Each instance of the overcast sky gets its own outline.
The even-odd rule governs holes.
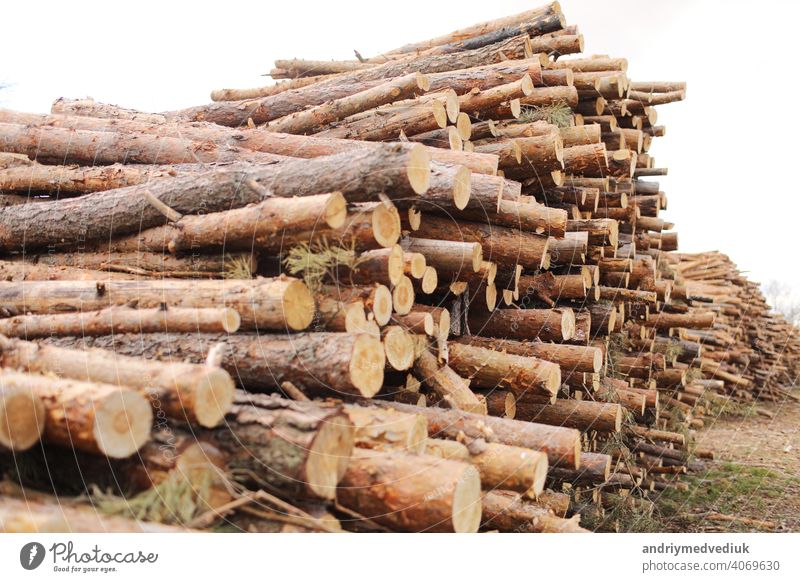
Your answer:
[[[568,23],[578,25],[585,37],[585,53],[628,57],[630,77],[636,80],[686,80],[688,101],[659,107],[659,123],[668,126],[667,137],[657,139],[650,153],[671,172],[660,181],[670,200],[665,217],[676,223],[682,251],[723,250],[757,281],[779,280],[791,285],[800,299],[800,276],[795,253],[800,201],[795,170],[800,160],[796,147],[800,118],[793,105],[798,96],[796,27],[800,2],[681,0],[561,0]],[[543,3],[536,0],[508,0],[445,2],[409,0],[394,4],[358,0],[278,2],[173,2],[141,0],[135,3],[11,1],[4,3],[0,53],[0,81],[12,85],[0,94],[0,106],[27,111],[46,112],[56,97],[84,97],[149,111],[161,111],[205,103],[212,88],[258,86],[270,83],[265,74],[275,58],[348,59],[355,48],[367,56],[481,21],[519,12]]]

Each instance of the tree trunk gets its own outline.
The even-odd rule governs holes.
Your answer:
[[[68,129],[95,131],[141,133],[167,137],[181,137],[195,141],[212,142],[221,147],[237,147],[294,158],[313,158],[340,154],[348,152],[382,150],[386,145],[372,142],[275,133],[263,128],[232,129],[209,123],[146,123],[142,122],[59,115],[41,115],[0,109],[0,122],[34,126],[50,126]],[[462,165],[477,173],[495,175],[497,170],[497,157],[491,155],[442,149],[435,147],[425,147],[426,151],[433,161],[449,165]],[[403,150],[412,150],[416,144],[395,142],[394,146]],[[181,165],[183,171],[195,169],[197,165]],[[17,154],[6,154],[6,156],[17,156]],[[21,156],[30,163],[28,157]],[[1,167],[12,167],[7,164]]]
[[[476,469],[469,464],[421,455],[408,455],[400,452],[386,453],[356,450],[343,479],[337,490],[337,500],[343,505],[356,511],[365,517],[396,531],[416,532],[475,533],[480,522],[480,478]]]
[[[18,369],[29,373],[52,374],[65,378],[86,382],[113,385],[135,389],[149,399],[154,408],[161,410],[169,417],[178,420],[198,423],[206,427],[216,426],[229,409],[233,400],[234,382],[228,373],[218,367],[174,362],[166,363],[122,356],[109,351],[71,349],[0,337],[0,366],[11,369]]]
[[[9,315],[25,313],[43,314],[76,311],[95,311],[115,305],[132,305],[143,308],[159,308],[163,305],[178,307],[227,307],[235,309],[240,315],[243,329],[285,329],[302,330],[309,326],[314,316],[314,300],[304,283],[295,279],[282,277],[273,279],[185,281],[164,279],[160,280],[45,281],[16,283],[0,281],[0,295],[3,307]]]
[[[124,458],[134,453],[149,439],[153,416],[150,405],[145,397],[131,390],[110,385],[64,380],[43,376],[13,372],[3,372],[0,376],[0,381],[5,388],[28,391],[43,401],[45,411],[43,441],[113,458]]]
[[[191,278],[225,278],[234,269],[240,266],[245,272],[256,273],[258,265],[258,256],[251,252],[234,253],[222,252],[211,254],[193,254],[186,256],[176,256],[162,252],[150,252],[138,250],[127,251],[117,250],[116,245],[123,246],[118,241],[101,251],[93,252],[87,249],[82,252],[33,254],[27,253],[22,257],[16,256],[11,259],[33,270],[43,267],[73,267],[85,269],[152,277]]]

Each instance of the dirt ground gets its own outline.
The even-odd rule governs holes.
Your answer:
[[[800,531],[800,403],[790,401],[784,404],[761,406],[775,414],[773,419],[758,415],[743,417],[719,418],[697,433],[697,449],[713,449],[716,453],[716,460],[707,464],[708,472],[697,477],[700,487],[695,500],[688,500],[693,511],[716,510],[744,517],[774,521],[778,526],[778,531]],[[734,530],[753,529],[734,525],[729,527]]]

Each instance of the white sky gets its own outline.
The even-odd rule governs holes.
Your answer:
[[[800,120],[792,105],[798,94],[795,27],[800,15],[800,3],[773,1],[752,2],[697,0],[561,0],[568,24],[578,24],[584,35],[586,54],[602,53],[629,58],[629,75],[636,80],[686,80],[688,101],[659,107],[659,122],[668,126],[667,137],[658,139],[651,152],[671,173],[660,181],[670,200],[665,217],[676,222],[682,251],[723,250],[758,281],[778,280],[790,284],[800,299],[800,269],[795,268],[794,237],[800,212],[797,179],[790,172],[800,160],[797,150]],[[259,86],[270,82],[259,74],[269,71],[275,58],[348,59],[356,48],[365,56],[468,25],[522,11],[543,3],[538,0],[463,0],[459,2],[408,0],[393,4],[359,0],[276,2],[177,2],[141,0],[114,8],[112,3],[12,1],[4,3],[0,53],[0,81],[13,85],[0,94],[0,106],[26,111],[47,112],[54,98],[91,96],[97,100],[154,112],[205,103],[214,88]]]

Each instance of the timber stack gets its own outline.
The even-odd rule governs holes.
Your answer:
[[[230,526],[247,531],[583,531],[616,502],[648,506],[651,492],[678,486],[691,464],[692,432],[725,405],[798,398],[789,389],[800,367],[800,341],[793,327],[771,312],[756,287],[722,253],[680,254],[674,226],[659,215],[668,199],[653,178],[667,173],[650,154],[654,140],[665,135],[654,107],[684,99],[684,83],[631,81],[624,58],[581,56],[583,38],[555,3],[395,49],[376,57],[341,61],[281,60],[269,74],[280,82],[262,88],[216,90],[210,104],[157,114],[85,100],[59,99],[47,115],[0,110],[0,463],[9,475],[0,502],[0,531],[170,531]],[[88,493],[108,515],[64,497]]]

